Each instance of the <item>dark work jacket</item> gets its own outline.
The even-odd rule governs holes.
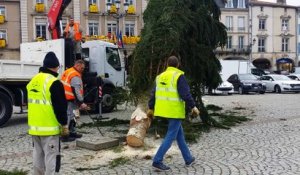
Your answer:
[[[184,100],[187,106],[187,107],[191,108],[195,107],[195,103],[193,98],[191,94],[190,93],[190,89],[188,84],[186,80],[184,75],[182,75],[178,78],[177,83],[177,90],[181,99]],[[153,110],[155,105],[155,96],[156,86],[152,89],[150,99],[148,103],[148,107]]]
[[[67,125],[68,118],[67,117],[67,101],[65,97],[65,94],[63,84],[59,81],[61,80],[57,80],[55,81],[54,81],[50,88],[51,96],[51,100],[54,112],[58,122],[62,125]],[[50,74],[56,77],[58,76],[58,73],[52,71],[44,67],[40,67],[39,72],[46,73]]]

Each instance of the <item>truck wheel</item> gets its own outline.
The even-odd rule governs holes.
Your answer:
[[[115,104],[114,100],[113,95],[114,88],[110,87],[104,87],[103,90],[104,96],[103,94],[102,104],[102,108],[103,112],[110,112],[114,109],[116,104]]]
[[[4,125],[11,117],[13,110],[13,105],[11,100],[10,97],[5,94],[0,92],[0,126]]]

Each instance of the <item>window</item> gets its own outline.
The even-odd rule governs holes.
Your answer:
[[[228,36],[227,41],[226,49],[227,48],[228,49],[232,48],[232,36]]]
[[[238,19],[238,31],[245,31],[245,17],[243,17],[239,16]]]
[[[259,19],[259,30],[265,30],[265,27],[266,19]]]
[[[116,0],[107,0],[107,3],[111,3],[114,4]]]
[[[258,41],[258,52],[265,52],[265,38],[259,38]]]
[[[97,2],[97,0],[90,0],[88,1],[89,5],[94,4],[98,3]]]
[[[239,42],[239,49],[245,48],[244,47],[244,36],[239,36],[238,40]]]
[[[6,30],[0,30],[0,38],[3,39],[7,40],[7,34]]]
[[[90,36],[97,35],[99,34],[98,27],[99,29],[98,24],[99,26],[98,21],[89,21],[88,25],[89,31],[88,35]]]
[[[298,35],[300,35],[300,24],[298,24]]]
[[[228,0],[225,6],[225,8],[233,8],[233,0]]]
[[[226,16],[226,24],[225,24],[227,28],[228,31],[233,31],[233,16]]]
[[[35,34],[36,38],[39,37],[43,37],[41,38],[46,39],[46,24],[36,24],[36,36]]]
[[[245,8],[245,0],[238,0],[238,8]]]
[[[133,0],[125,0],[125,3],[129,3],[127,4],[132,5],[134,4]]]
[[[112,33],[117,34],[117,24],[114,22],[110,22],[108,23],[107,24],[107,32],[112,34],[114,34]]]
[[[5,15],[5,7],[4,6],[0,6],[0,15]]]
[[[107,47],[106,50],[106,57],[107,61],[113,68],[117,70],[121,70],[121,63],[119,55],[118,50],[117,48],[113,48]]]
[[[300,43],[298,43],[298,48],[297,49],[299,54],[300,52]]]
[[[134,36],[135,34],[134,30],[135,26],[135,24],[133,23],[129,23],[131,24],[128,23],[126,24],[125,25],[125,35],[128,36]]]
[[[287,19],[282,19],[282,29],[281,27],[282,31],[286,31],[290,28],[288,28],[289,20]]]
[[[45,3],[44,0],[36,0],[36,3]]]
[[[289,38],[282,38],[282,52],[287,52],[288,50],[288,46]]]

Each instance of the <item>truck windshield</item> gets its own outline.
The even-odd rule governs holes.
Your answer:
[[[108,63],[115,69],[119,71],[121,70],[121,63],[118,50],[117,48],[113,48],[107,47],[106,50],[106,58]]]

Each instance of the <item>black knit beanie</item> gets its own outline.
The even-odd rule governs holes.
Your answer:
[[[45,57],[43,63],[43,67],[50,68],[55,68],[59,66],[59,62],[57,57],[56,56],[54,52],[48,52]]]

